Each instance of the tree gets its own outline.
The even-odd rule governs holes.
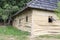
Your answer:
[[[9,19],[8,22],[9,25],[11,18],[12,14],[13,15],[19,10],[25,6],[27,2],[31,1],[29,0],[0,0],[0,15],[4,21],[4,24],[6,24],[7,19]]]
[[[56,14],[59,18],[60,20],[60,2],[57,3],[58,6],[56,10],[55,11]]]
[[[0,6],[0,17],[2,14],[3,10]]]
[[[14,6],[7,4],[3,7],[4,9],[2,17],[3,21],[4,19],[4,24],[6,24],[6,20],[9,19],[8,22],[9,25],[10,23],[11,17],[15,12],[19,10],[19,7],[18,6]]]

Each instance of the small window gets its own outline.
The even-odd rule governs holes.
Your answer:
[[[26,22],[28,22],[28,16],[26,16]]]
[[[53,16],[49,16],[48,18],[48,22],[51,23],[53,22],[52,17]]]

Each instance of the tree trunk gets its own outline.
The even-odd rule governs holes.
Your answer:
[[[8,21],[8,25],[10,25],[11,19],[11,17]]]
[[[8,20],[8,24],[6,25],[10,25],[10,20]]]
[[[4,25],[6,25],[6,21],[4,19]]]

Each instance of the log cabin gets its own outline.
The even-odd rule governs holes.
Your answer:
[[[13,19],[12,25],[20,30],[26,31],[30,32],[32,36],[35,36],[49,34],[59,34],[60,32],[60,21],[58,17],[57,17],[55,13],[55,9],[57,8],[57,4],[59,0],[33,0],[29,2],[26,4],[26,8],[25,6],[22,10],[20,10],[16,13],[13,15],[14,21]],[[50,15],[51,16],[56,20],[54,20],[51,22],[50,23],[48,19]]]

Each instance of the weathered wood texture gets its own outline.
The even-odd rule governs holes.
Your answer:
[[[13,22],[13,26],[14,26],[21,30],[25,31],[29,31],[30,32],[31,31],[32,21],[32,15],[31,10],[27,10],[23,11],[23,12],[18,15],[20,16],[17,15]],[[26,16],[28,16],[28,22],[26,22]]]
[[[54,12],[45,11],[34,9],[33,10],[32,17],[32,21],[33,25],[32,23],[33,28],[32,26],[32,32],[31,32],[34,37],[35,34],[35,36],[39,35],[50,34],[55,34],[60,33],[60,21],[58,17],[56,16]],[[48,16],[53,16],[53,18],[57,21],[52,22],[54,23],[49,23],[48,20]]]
[[[60,21],[58,17],[56,16],[54,12],[46,11],[36,9],[32,9],[30,10],[26,10],[21,13],[18,15],[16,17],[13,22],[13,26],[14,26],[19,29],[25,31],[31,32],[31,35],[34,36],[42,35],[47,34],[59,34],[60,32]],[[53,18],[57,21],[53,21],[53,23],[49,23],[48,20],[48,16],[53,16]],[[26,22],[26,16],[28,16],[28,22]],[[19,22],[19,20],[20,20],[20,21]]]

